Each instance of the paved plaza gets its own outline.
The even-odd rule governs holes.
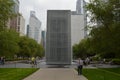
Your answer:
[[[84,76],[80,75],[80,76],[77,75],[77,71],[74,70],[76,69],[68,68],[44,68],[40,69],[36,72],[30,76],[29,76],[26,78],[22,80],[87,80]]]

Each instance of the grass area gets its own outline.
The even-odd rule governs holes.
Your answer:
[[[38,70],[39,69],[33,68],[0,68],[0,80],[21,80],[27,76]]]
[[[112,72],[119,74],[120,74],[120,68],[103,68],[101,69],[106,70]]]
[[[120,74],[115,73],[113,72],[108,71],[110,70],[106,71],[105,69],[83,69],[83,75],[89,79],[87,80],[120,80]]]

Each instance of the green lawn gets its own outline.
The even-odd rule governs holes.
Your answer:
[[[27,76],[38,70],[39,69],[33,68],[0,68],[0,80],[21,80]]]
[[[89,79],[87,80],[120,80],[120,73],[119,75],[116,71],[116,73],[108,71],[110,70],[106,71],[105,69],[83,69],[83,75]]]
[[[103,68],[101,69],[105,70],[116,73],[120,74],[120,68]]]

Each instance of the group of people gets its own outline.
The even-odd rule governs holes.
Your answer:
[[[0,64],[4,65],[5,63],[5,57],[3,56],[4,57],[0,57]]]
[[[84,64],[87,65],[90,63],[90,59],[88,57],[84,60],[83,60],[80,58],[78,58],[78,67],[77,72],[78,70],[78,75],[82,75],[82,69]]]

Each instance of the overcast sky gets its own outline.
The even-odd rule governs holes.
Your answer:
[[[24,17],[27,25],[29,21],[30,11],[32,10],[36,12],[36,15],[38,19],[42,22],[42,29],[46,29],[46,22],[47,10],[52,9],[56,9],[57,10],[62,9],[66,10],[65,9],[74,11],[75,9],[76,11],[76,1],[78,0],[19,0],[20,2],[20,14],[21,12]]]

